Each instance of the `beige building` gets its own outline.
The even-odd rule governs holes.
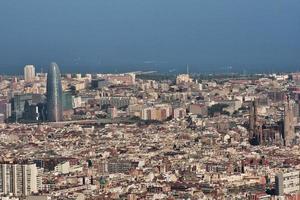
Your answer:
[[[275,185],[276,195],[292,194],[299,193],[300,191],[300,172],[297,170],[293,171],[285,172],[280,173],[275,176]]]
[[[26,65],[24,68],[24,76],[25,82],[31,82],[35,80],[35,67],[32,65]]]
[[[208,111],[207,106],[203,104],[190,104],[189,108],[189,112],[192,114],[201,115],[206,116]]]
[[[194,81],[192,80],[194,79],[190,78],[189,74],[181,74],[177,76],[176,79],[176,84],[180,84],[191,83]]]
[[[295,125],[296,119],[294,116],[294,108],[295,104],[294,101],[292,101],[288,99],[285,103],[284,108],[284,143],[286,146],[290,146],[291,145],[293,140],[295,136]]]
[[[165,120],[169,117],[172,116],[172,107],[168,104],[157,104],[157,105],[150,107],[144,108],[142,111],[142,112],[141,116],[143,120],[156,120],[161,121]]]
[[[180,119],[185,117],[186,115],[186,109],[179,107],[178,108],[174,108],[173,111],[173,118],[176,119]]]

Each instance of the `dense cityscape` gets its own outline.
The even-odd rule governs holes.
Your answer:
[[[236,200],[300,200],[300,131],[300,73],[263,74],[241,75],[212,75],[202,76],[188,72],[172,77],[150,72],[134,72],[119,74],[61,74],[59,65],[51,62],[46,73],[37,73],[34,65],[26,65],[22,76],[1,76],[0,83],[0,200],[25,200],[72,199],[76,200],[109,199],[126,199],[130,200],[149,199],[196,199],[211,200],[215,199]]]

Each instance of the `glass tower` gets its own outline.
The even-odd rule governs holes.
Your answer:
[[[55,63],[51,63],[48,71],[47,78],[47,120],[53,122],[63,121],[63,117],[62,96],[62,91],[61,76],[59,68],[57,64]]]

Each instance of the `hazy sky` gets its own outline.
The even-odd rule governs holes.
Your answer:
[[[192,71],[206,71],[212,69],[224,69],[230,65],[235,69],[242,67],[246,69],[269,69],[273,68],[290,69],[300,69],[300,0],[294,0],[0,0],[0,73],[15,72],[22,72],[24,65],[31,63],[44,68],[52,61],[56,61],[60,66],[62,71],[117,71],[162,69],[166,71],[174,68],[178,71],[183,70],[188,63]]]

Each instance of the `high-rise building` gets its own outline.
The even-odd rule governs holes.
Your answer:
[[[61,76],[59,68],[57,64],[55,63],[51,63],[48,71],[47,80],[47,120],[53,122],[63,121],[63,116],[62,95],[62,91]]]
[[[34,105],[43,104],[45,100],[45,99],[44,95],[36,94],[22,94],[20,95],[16,95],[12,98],[11,103],[12,108],[13,112],[12,111],[13,119],[15,119],[17,121],[22,118],[25,110],[25,103],[27,102],[30,104],[28,105],[36,104]]]
[[[67,91],[63,92],[62,100],[63,108],[64,112],[66,110],[72,110],[73,108],[73,99],[74,97],[72,92],[70,91]]]
[[[26,65],[24,68],[24,76],[25,82],[30,82],[34,81],[35,77],[35,67],[32,65]]]
[[[141,114],[141,118],[144,120],[154,120],[163,121],[172,116],[172,107],[168,104],[158,104],[156,105],[151,107],[147,107],[143,109],[142,108]]]
[[[32,101],[33,97],[32,98],[32,94],[24,94],[20,95],[16,95],[12,98],[11,102],[12,100],[12,106],[14,119],[17,121],[18,120],[23,117],[22,116],[24,111],[25,102],[28,101]]]
[[[296,170],[291,171],[283,172],[276,174],[275,179],[275,191],[276,195],[280,195],[281,196],[285,194],[292,194],[299,193],[300,191],[300,172]]]
[[[295,105],[294,101],[290,100],[290,98],[288,97],[285,103],[284,108],[284,131],[283,136],[284,140],[284,144],[287,146],[291,145],[292,142],[295,136],[295,124],[294,109],[294,105]]]
[[[41,188],[41,178],[40,173],[41,171],[37,168],[35,164],[0,164],[0,194],[9,195],[7,194],[12,194],[16,196],[25,196],[29,195],[33,193],[37,193]]]
[[[3,114],[5,119],[9,118],[11,116],[12,112],[11,107],[11,103],[8,103],[10,102],[6,99],[0,99],[0,113]]]

